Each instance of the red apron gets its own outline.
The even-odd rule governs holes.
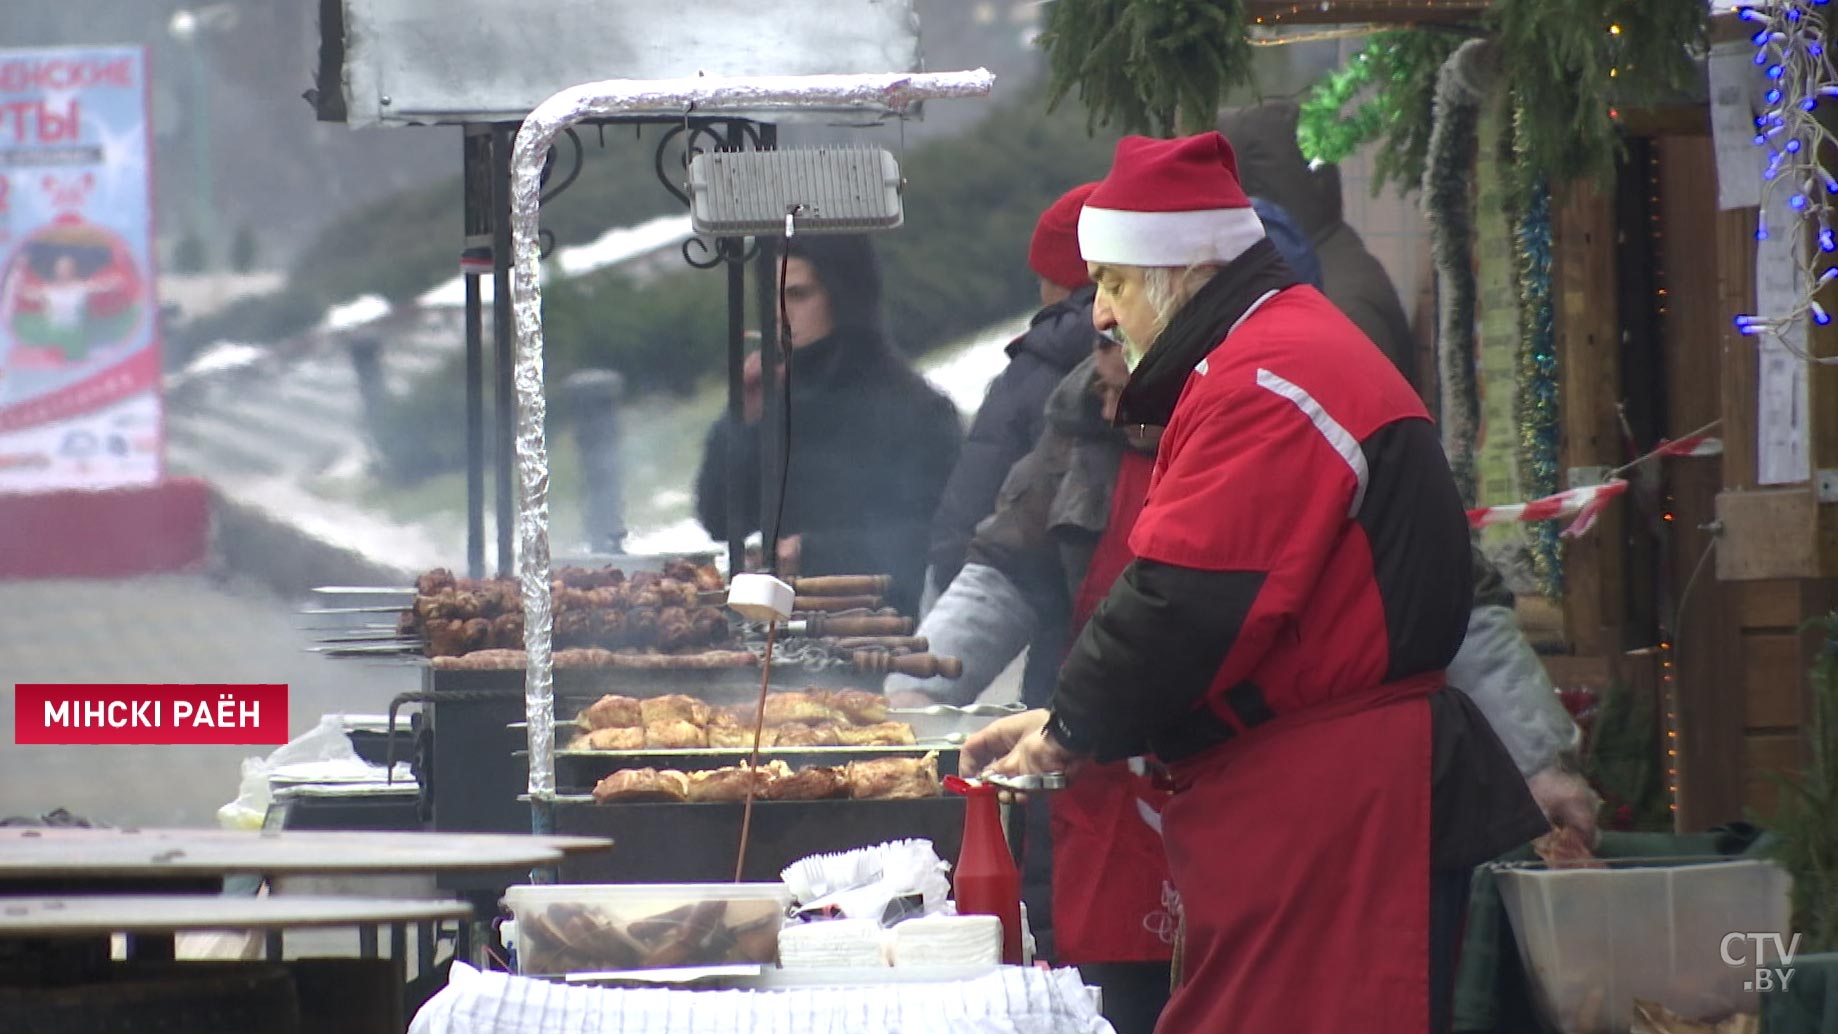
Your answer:
[[[1159,814],[1170,795],[1147,776],[1141,760],[1089,768],[1065,790],[1050,797],[1054,944],[1058,963],[1166,962],[1171,958],[1179,910],[1170,879]],[[1120,463],[1109,519],[1073,605],[1073,631],[1075,637],[1132,558],[1127,539],[1144,504],[1155,458],[1130,449]]]
[[[1187,917],[1183,980],[1156,1028],[1165,1034],[1222,1031],[1244,1034],[1420,1034],[1429,1029],[1430,795],[1431,735],[1428,697],[1442,682],[1433,672],[1310,710],[1285,714],[1175,769],[1177,791],[1164,813],[1168,862]]]

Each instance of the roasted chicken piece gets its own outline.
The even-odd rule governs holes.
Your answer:
[[[647,723],[644,728],[645,746],[649,749],[682,749],[703,748],[707,747],[707,738],[704,730],[699,726],[686,721],[655,721]]]
[[[912,726],[903,722],[882,722],[877,724],[856,726],[838,726],[837,731],[840,746],[894,746],[913,745],[916,741]]]
[[[849,796],[849,783],[844,769],[840,767],[813,766],[804,768],[792,774],[773,780],[766,789],[765,798],[774,801],[817,800],[845,797]]]
[[[671,721],[683,721],[699,727],[708,723],[711,712],[709,705],[692,697],[681,694],[672,694],[645,699],[640,702],[642,720],[646,724]]]
[[[582,710],[577,717],[577,723],[588,730],[619,727],[641,727],[645,722],[640,701],[626,696],[606,694]]]
[[[415,582],[417,594],[421,596],[432,596],[453,588],[455,583],[454,577],[451,571],[445,568],[437,568],[419,576]]]
[[[929,753],[921,758],[888,758],[850,763],[846,768],[850,796],[855,799],[915,799],[936,796],[940,791],[936,753]]]
[[[731,637],[728,621],[725,615],[720,609],[711,607],[700,607],[690,611],[691,619],[700,642],[711,645],[727,643]]]
[[[782,761],[773,761],[754,769],[745,765],[688,773],[688,800],[693,802],[743,801],[750,785],[755,797],[763,797],[774,781],[792,774]]]
[[[438,618],[426,621],[427,651],[430,656],[458,656],[488,647],[491,639],[491,623],[482,618],[473,618],[465,620],[454,618]]]
[[[839,712],[855,725],[873,725],[887,721],[888,705],[886,697],[880,694],[861,690],[844,690],[839,692],[820,695],[829,706]]]
[[[592,730],[576,737],[569,745],[570,750],[636,751],[646,749],[646,737],[644,728],[611,727]]]
[[[473,593],[479,601],[481,616],[494,617],[504,614],[522,614],[521,586],[512,580],[506,579],[479,586]]]
[[[524,645],[524,619],[520,612],[503,614],[491,619],[490,646],[494,648],[513,649],[522,649]]]
[[[712,748],[743,748],[750,749],[753,745],[753,729],[749,726],[711,724],[706,729],[707,745]],[[767,749],[778,745],[777,728],[767,727],[761,730],[760,739],[760,748]]]
[[[695,628],[686,609],[679,607],[666,607],[659,610],[657,622],[657,647],[666,652],[680,652],[697,645]]]
[[[680,771],[644,768],[622,770],[611,773],[594,787],[593,796],[599,803],[650,801],[682,802],[687,800],[689,779]]]
[[[765,719],[767,723],[775,725],[792,722],[811,723],[843,719],[841,713],[832,707],[823,699],[809,692],[786,692],[769,695],[765,703]]]
[[[593,612],[585,610],[559,611],[555,616],[553,626],[553,645],[558,649],[587,647],[597,645],[595,634],[598,623]]]
[[[781,748],[837,746],[841,744],[839,729],[835,723],[825,722],[810,724],[792,722],[774,726],[776,746]]]
[[[659,637],[658,614],[655,608],[634,608],[625,614],[620,642],[622,647],[638,649],[655,649]]]

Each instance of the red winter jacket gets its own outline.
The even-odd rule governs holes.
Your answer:
[[[1169,762],[1192,756],[1280,713],[1313,707],[1387,683],[1444,669],[1462,642],[1471,600],[1469,535],[1437,434],[1419,400],[1352,323],[1314,288],[1295,284],[1266,241],[1222,272],[1180,311],[1132,376],[1119,422],[1167,425],[1148,499],[1129,542],[1135,557],[1073,646],[1053,702],[1055,736],[1102,761],[1152,752]]]

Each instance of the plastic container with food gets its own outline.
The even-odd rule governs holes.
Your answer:
[[[1726,862],[1665,864],[1645,862],[1624,867],[1552,869],[1534,866],[1500,866],[1496,870],[1500,890],[1537,1005],[1550,1026],[1567,1034],[1605,1034],[1629,1030],[1636,998],[1658,1003],[1690,1021],[1712,1021],[1757,1009],[1756,970],[1779,962],[1755,960],[1750,945],[1728,954],[1743,964],[1731,965],[1726,959],[1726,937],[1762,934],[1788,935],[1791,921],[1791,876],[1766,860],[1739,860]]]
[[[512,886],[504,897],[516,920],[518,973],[538,975],[775,963],[780,932],[790,905],[790,894],[781,882],[748,884],[561,884]]]

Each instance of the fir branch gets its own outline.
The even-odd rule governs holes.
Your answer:
[[[1050,112],[1074,92],[1088,112],[1088,130],[1115,124],[1124,131],[1163,136],[1211,128],[1230,88],[1251,80],[1252,61],[1242,0],[1052,0],[1039,41],[1048,58]]]
[[[1555,185],[1583,176],[1610,177],[1623,144],[1610,105],[1636,105],[1653,101],[1688,85],[1697,73],[1693,55],[1705,45],[1709,8],[1699,0],[1498,0],[1489,11],[1518,107],[1529,113],[1519,128],[1524,135],[1524,153],[1531,170]]]

